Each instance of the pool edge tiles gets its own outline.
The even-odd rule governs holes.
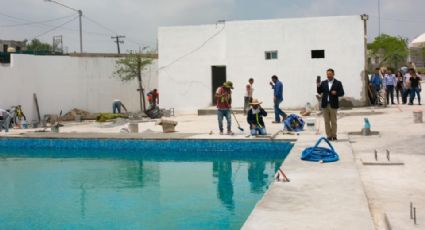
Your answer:
[[[101,150],[105,149],[110,150],[143,150],[170,151],[183,152],[196,151],[234,152],[273,152],[285,150],[289,150],[293,147],[293,143],[286,141],[257,140],[253,141],[249,140],[207,140],[185,139],[153,140],[115,139],[59,139],[37,138],[0,138],[0,148],[5,149],[87,149],[91,150],[92,149]]]

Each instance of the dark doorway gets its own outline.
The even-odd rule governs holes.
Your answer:
[[[222,86],[225,81],[226,83],[226,66],[212,66],[212,104],[215,105],[216,105],[216,101],[215,94],[218,87]]]

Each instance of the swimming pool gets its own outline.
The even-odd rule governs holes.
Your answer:
[[[292,143],[284,142],[258,141],[207,141],[181,140],[165,141],[58,139],[0,139],[0,218],[1,228],[8,229],[239,229],[268,187],[276,171],[292,147]]]

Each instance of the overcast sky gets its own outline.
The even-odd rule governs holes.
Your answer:
[[[346,15],[359,15],[365,13],[370,15],[369,27],[371,39],[378,34],[378,0],[56,0],[80,10],[88,17],[83,19],[84,52],[116,52],[116,46],[110,37],[116,33],[127,36],[121,50],[138,49],[139,46],[145,46],[156,47],[157,27],[162,26],[201,24],[214,23],[218,20],[241,20],[304,17]],[[78,19],[74,18],[77,14],[70,10],[42,0],[0,0],[0,39],[30,40],[38,35],[40,40],[51,43],[53,35],[63,35],[63,42],[70,52],[79,50]],[[412,39],[425,31],[425,0],[381,0],[382,32],[393,35],[398,35]],[[48,31],[65,23],[64,26],[50,32]],[[96,24],[88,19],[93,20],[101,25]],[[32,23],[45,21],[38,24]],[[47,21],[51,19],[58,20]]]

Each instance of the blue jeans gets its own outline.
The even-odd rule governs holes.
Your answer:
[[[275,118],[275,122],[280,122],[280,116],[285,116],[283,117],[287,116],[286,113],[281,110],[279,106],[282,102],[284,100],[280,99],[276,99],[274,102],[274,108]]]
[[[223,132],[223,118],[226,118],[227,124],[227,131],[231,131],[231,111],[228,109],[218,109],[217,111],[218,123],[220,132]]]
[[[267,133],[265,128],[260,128],[259,127],[251,129],[251,135],[255,136],[256,135],[266,135]]]
[[[394,104],[394,86],[392,85],[387,85],[386,88],[386,98],[387,104],[390,104],[391,101],[391,104]]]
[[[402,103],[405,104],[407,103],[407,98],[410,93],[410,89],[404,88],[402,90]]]
[[[121,102],[119,101],[114,101],[112,107],[113,107],[113,111],[114,115],[116,113],[121,113]]]
[[[422,103],[421,102],[420,91],[419,87],[415,87],[417,88],[411,88],[410,91],[410,103],[413,104],[415,98],[415,94],[417,95],[418,99],[418,104]]]

